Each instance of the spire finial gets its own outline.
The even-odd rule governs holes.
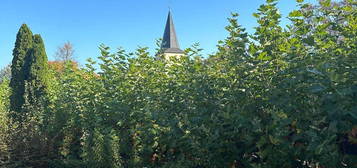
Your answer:
[[[172,0],[168,0],[168,6],[169,12],[171,12]]]

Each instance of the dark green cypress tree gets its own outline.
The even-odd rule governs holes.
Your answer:
[[[15,121],[20,121],[20,122],[24,120],[25,113],[29,113],[34,109],[42,108],[45,102],[44,101],[46,97],[46,89],[48,85],[48,61],[45,49],[44,43],[40,35],[33,35],[31,31],[26,24],[23,24],[18,32],[14,50],[13,51],[13,59],[11,69],[12,76],[10,86],[12,89],[12,93],[10,97],[10,109],[12,112],[12,116]]]
[[[48,81],[49,76],[48,71],[48,60],[47,55],[45,49],[44,43],[40,35],[37,34],[33,36],[33,47],[30,51],[25,63],[24,70],[29,73],[25,82],[25,103],[32,106],[36,108],[42,108],[38,106],[44,105],[46,97],[46,90],[48,85],[49,79]]]
[[[25,102],[24,98],[25,86],[25,79],[26,81],[28,75],[26,71],[25,70],[25,61],[29,55],[29,51],[30,51],[33,45],[33,35],[31,31],[26,24],[23,24],[19,30],[17,36],[15,44],[15,47],[13,51],[13,58],[11,68],[12,77],[10,82],[10,86],[12,90],[12,93],[10,97],[10,109],[13,113],[12,114],[13,119],[17,120],[21,120],[21,109]]]
[[[13,113],[14,119],[20,123],[19,134],[12,137],[12,147],[13,151],[11,154],[11,158],[15,160],[20,160],[19,167],[23,167],[23,165],[33,164],[39,167],[48,167],[46,166],[39,166],[43,164],[41,156],[46,156],[46,137],[42,135],[46,131],[44,127],[43,128],[44,122],[48,121],[48,115],[44,115],[46,110],[47,100],[47,89],[49,76],[47,58],[44,43],[40,35],[31,36],[31,48],[26,48],[27,52],[23,52],[22,43],[24,37],[20,34],[24,32],[20,29],[14,53],[26,53],[22,55],[14,54],[14,62],[21,60],[21,64],[12,67],[13,72],[17,72],[17,76],[12,76],[12,80],[13,82],[11,86],[13,91],[11,102],[14,109]],[[19,104],[18,99],[22,99]],[[27,27],[25,24],[23,27]],[[29,38],[26,35],[25,38]],[[16,90],[20,88],[22,90]]]

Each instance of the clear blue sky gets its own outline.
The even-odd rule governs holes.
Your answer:
[[[161,38],[163,34],[169,3],[172,9],[174,20],[181,48],[186,48],[198,41],[206,54],[213,53],[216,48],[217,41],[225,38],[227,34],[224,28],[227,24],[226,18],[229,17],[231,12],[237,12],[240,14],[239,21],[249,32],[253,32],[256,22],[252,15],[265,0],[56,0],[1,0],[0,11],[0,68],[11,62],[12,58],[12,51],[16,37],[16,34],[21,24],[26,23],[34,33],[41,34],[45,42],[48,58],[52,60],[57,48],[66,41],[71,41],[74,45],[76,59],[83,64],[87,58],[96,58],[99,54],[98,46],[103,43],[114,49],[120,46],[125,48],[128,51],[133,51],[139,46],[145,46],[150,47],[151,52],[155,47],[155,39]],[[295,0],[281,0],[279,7],[282,14],[286,17],[289,11],[296,7]],[[282,23],[288,23],[285,18]]]

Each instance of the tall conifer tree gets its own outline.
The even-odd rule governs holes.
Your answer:
[[[25,83],[25,91],[26,97],[25,102],[28,103],[33,106],[38,106],[39,104],[38,103],[45,98],[46,93],[46,89],[48,85],[48,63],[47,65],[48,60],[47,55],[45,49],[44,43],[41,36],[37,34],[33,36],[33,48],[30,50],[28,58],[26,60],[25,67],[24,69],[28,72],[28,76]]]
[[[12,93],[10,97],[10,110],[13,111],[13,118],[16,120],[21,120],[20,113],[21,109],[25,102],[24,98],[25,86],[25,79],[26,81],[28,75],[25,69],[26,60],[33,45],[33,35],[31,31],[26,24],[23,24],[19,30],[17,36],[16,42],[15,43],[15,47],[13,51],[13,57],[11,69],[12,77],[10,82],[10,86],[12,90]]]
[[[40,35],[33,35],[31,31],[27,26],[28,25],[23,24],[18,32],[14,50],[13,51],[13,59],[11,68],[12,76],[10,86],[12,89],[12,94],[10,98],[10,109],[13,113],[13,118],[17,121],[23,121],[25,113],[31,112],[31,110],[41,108],[39,105],[44,105],[42,100],[46,97],[46,91],[48,80],[48,61],[43,41]]]

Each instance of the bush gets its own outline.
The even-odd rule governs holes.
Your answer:
[[[281,17],[276,6],[276,0],[269,0],[254,14],[259,24],[254,34],[249,35],[238,23],[238,14],[233,14],[226,29],[230,33],[227,38],[219,42],[217,53],[207,58],[202,58],[197,45],[185,50],[187,56],[171,60],[157,60],[148,53],[147,48],[140,48],[133,54],[120,49],[115,53],[109,53],[110,47],[100,46],[101,54],[99,64],[89,59],[85,68],[73,68],[73,64],[68,63],[59,71],[54,71],[57,80],[51,81],[50,103],[43,113],[45,119],[38,124],[36,135],[40,135],[46,145],[44,152],[47,163],[50,167],[249,167],[259,168],[280,167],[357,167],[356,157],[353,152],[356,151],[357,100],[357,62],[355,56],[357,52],[356,5],[352,0],[335,3],[326,0],[315,6],[299,1],[300,9],[290,13],[289,18],[292,22],[286,29],[279,26]]]

